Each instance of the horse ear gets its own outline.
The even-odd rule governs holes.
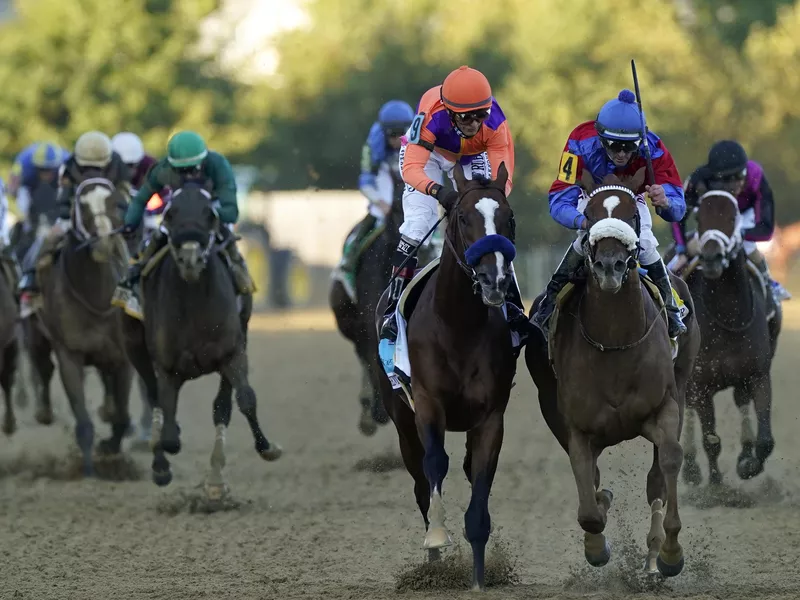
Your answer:
[[[505,193],[506,186],[509,176],[507,168],[504,161],[502,161],[499,166],[497,171],[497,175],[494,183],[497,188]]]
[[[629,182],[630,188],[635,194],[642,186],[645,180],[646,172],[645,167],[642,167],[633,175]]]
[[[463,192],[467,186],[468,182],[465,176],[463,168],[460,162],[456,161],[454,169],[454,177],[457,187],[457,192]]]
[[[581,184],[588,195],[596,188],[595,183],[593,178],[591,174],[587,169],[583,169],[581,176]]]
[[[603,185],[622,185],[622,180],[613,173],[609,173],[604,177],[602,181]]]

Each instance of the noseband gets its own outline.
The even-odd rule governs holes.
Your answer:
[[[160,226],[167,236],[168,244],[172,255],[176,262],[178,258],[177,253],[179,246],[188,241],[195,241],[202,249],[200,256],[201,260],[206,263],[211,252],[216,235],[216,227],[212,227],[204,244],[196,240],[184,239],[178,240],[178,247],[168,227],[164,225],[166,216],[171,208],[174,201],[179,195],[183,193],[183,188],[179,188],[171,194],[171,197],[162,214],[162,225]],[[197,186],[197,191],[205,197],[218,219],[218,215],[212,204],[213,197],[210,192],[202,187]]]
[[[725,197],[732,202],[736,210],[736,214],[733,233],[730,237],[719,229],[710,229],[703,232],[699,238],[699,245],[702,250],[704,245],[710,241],[715,241],[720,244],[723,250],[723,255],[722,264],[724,269],[728,267],[733,259],[735,259],[742,246],[743,241],[741,233],[741,216],[739,209],[738,202],[734,196],[727,192],[719,190],[714,190],[705,193],[700,199],[701,206],[704,199],[711,196]]]
[[[623,193],[632,198],[635,204],[634,205],[635,210],[632,224],[620,219],[622,222],[632,226],[636,236],[636,243],[634,248],[628,250],[627,269],[622,279],[623,283],[626,281],[631,270],[637,267],[641,246],[639,240],[641,233],[641,220],[638,209],[636,195],[627,187],[615,185],[606,185],[594,189],[588,197],[590,201],[597,193],[605,191],[614,191]],[[596,244],[591,243],[590,238],[590,231],[596,224],[601,222],[606,219],[601,219],[594,221],[590,221],[590,225],[587,232],[584,236],[582,244],[584,248],[585,254],[592,263],[594,261],[596,253]]]
[[[81,204],[81,197],[87,186],[94,185],[108,189],[111,196],[117,189],[110,180],[100,177],[92,177],[84,180],[76,187],[74,194],[74,209],[73,228],[80,240],[84,241],[84,245],[90,246],[99,240],[99,236],[92,236],[86,229],[83,223]],[[100,216],[107,216],[105,211],[97,214],[93,210],[92,215],[93,220]],[[123,209],[127,208],[127,203],[120,203],[119,209]],[[119,233],[119,231],[112,231],[111,234]]]

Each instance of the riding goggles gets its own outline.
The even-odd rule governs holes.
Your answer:
[[[484,109],[469,112],[457,113],[450,111],[450,114],[457,123],[465,125],[474,122],[481,123],[487,119],[490,115],[490,109]]]
[[[630,140],[613,140],[601,137],[600,139],[603,146],[609,153],[618,153],[622,152],[629,153],[633,153],[637,151],[642,141],[638,139]]]
[[[747,169],[746,167],[740,171],[730,174],[725,174],[725,175],[717,173],[713,174],[709,181],[710,184],[722,184],[738,182],[745,180],[747,175]]]

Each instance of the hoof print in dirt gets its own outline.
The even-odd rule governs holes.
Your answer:
[[[232,497],[229,491],[218,497],[210,498],[202,486],[188,491],[182,491],[164,498],[159,502],[156,508],[158,513],[173,517],[181,513],[196,514],[212,514],[218,512],[223,512],[239,510],[242,506],[242,502]]]

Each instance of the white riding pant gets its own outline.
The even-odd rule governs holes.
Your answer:
[[[639,242],[640,246],[639,263],[644,266],[651,265],[661,259],[660,255],[657,250],[658,242],[652,231],[652,216],[646,202],[642,196],[637,196],[637,205],[640,221],[640,227]],[[583,256],[584,254],[581,243],[584,234],[584,230],[579,230],[576,240],[573,243],[573,249]],[[588,203],[588,195],[582,194],[578,204],[577,209],[582,215]]]
[[[753,208],[750,208],[740,213],[740,230],[746,230],[755,227],[755,212]],[[746,254],[749,255],[757,249],[756,242],[747,240],[743,240],[743,248]]]
[[[402,197],[403,203],[404,221],[399,230],[402,236],[419,243],[436,223],[439,217],[439,202],[432,196],[422,193],[406,183]],[[433,151],[424,169],[427,176],[438,184],[443,185],[445,173],[449,178],[456,190],[456,185],[453,172],[456,163]],[[471,158],[471,162],[464,168],[465,178],[471,180],[474,175],[480,175],[486,178],[491,178],[491,169],[486,152]],[[402,146],[399,155],[399,164],[402,173],[403,162],[406,146]]]

